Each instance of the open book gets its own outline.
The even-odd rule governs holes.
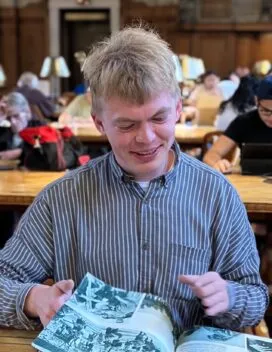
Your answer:
[[[272,351],[272,340],[239,333],[228,330],[209,327],[200,327],[184,332],[181,336],[177,336],[169,308],[161,298],[148,294],[122,290],[108,285],[88,273],[72,296],[64,305],[46,327],[32,343],[33,347],[43,352],[105,352],[135,351],[170,352],[240,352],[244,351],[257,352]]]

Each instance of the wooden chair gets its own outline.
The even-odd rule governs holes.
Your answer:
[[[269,332],[269,330],[266,323],[264,319],[255,327],[248,327],[242,330],[241,332],[257,336],[264,337],[270,337]]]
[[[42,112],[38,106],[34,104],[30,104],[31,114],[32,112],[33,119],[38,120],[44,123],[47,123],[46,119]]]

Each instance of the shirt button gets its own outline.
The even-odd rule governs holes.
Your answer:
[[[144,242],[146,243],[143,243],[142,248],[144,250],[149,250],[150,246],[149,246],[148,242]]]

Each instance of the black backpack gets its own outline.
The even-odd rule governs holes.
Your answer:
[[[8,127],[0,126],[0,151],[4,151],[10,149],[11,149],[12,145],[13,134],[10,127]]]
[[[84,164],[90,160],[89,156],[85,154],[84,148],[80,141],[76,138],[68,127],[59,130],[47,125],[46,126],[32,127],[26,128],[19,133],[23,141],[23,150],[22,161],[24,166],[30,170],[59,171],[76,167]]]

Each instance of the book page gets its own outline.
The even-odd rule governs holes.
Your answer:
[[[225,329],[222,329],[210,327],[199,327],[185,332],[181,335],[178,341],[176,351],[179,352],[250,352],[265,352],[272,351],[272,340],[251,335],[244,334]]]
[[[175,341],[173,335],[173,327],[167,306],[160,298],[150,295],[118,289],[104,283],[88,273],[73,295],[65,304],[47,326],[33,342],[33,346],[43,352],[65,352],[118,351],[141,351],[174,352]]]

